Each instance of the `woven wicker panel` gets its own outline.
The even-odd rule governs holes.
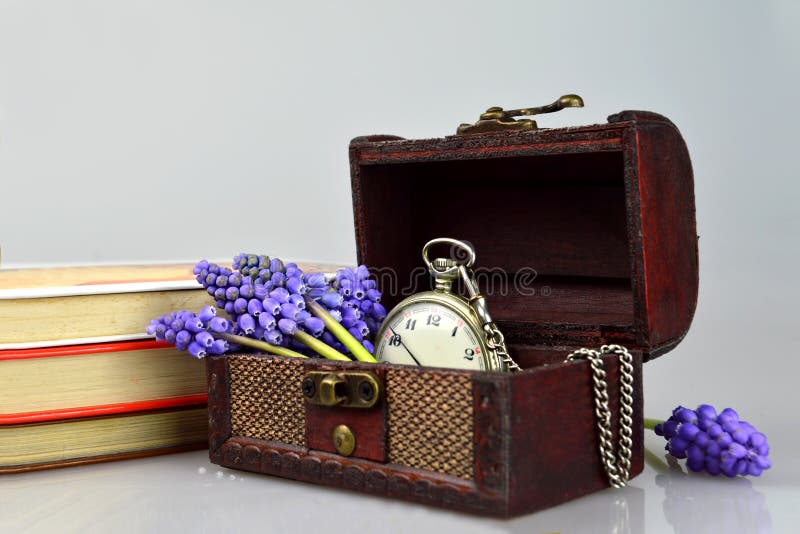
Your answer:
[[[472,480],[474,459],[473,440],[473,398],[470,377],[463,375],[400,370],[388,370],[386,374],[386,391],[388,406],[388,457],[390,462],[414,468],[426,470]]]
[[[298,446],[305,446],[305,404],[300,387],[303,375],[303,366],[301,360],[265,360],[251,356],[244,355],[229,357],[231,409],[231,429],[233,435],[281,442]]]

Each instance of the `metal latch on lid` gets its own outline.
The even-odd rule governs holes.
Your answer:
[[[489,107],[487,111],[480,115],[479,119],[475,124],[463,123],[457,129],[457,134],[461,135],[508,131],[523,131],[534,130],[538,128],[536,121],[531,119],[514,119],[520,116],[528,116],[559,111],[568,107],[584,107],[584,102],[580,96],[572,94],[562,96],[554,102],[545,106],[507,110],[500,107]]]

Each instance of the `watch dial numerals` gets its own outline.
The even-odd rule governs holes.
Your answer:
[[[420,365],[462,369],[484,370],[486,365],[481,348],[482,332],[471,324],[463,315],[459,309],[441,305],[435,305],[430,302],[416,302],[405,306],[388,319],[387,329],[376,349],[376,357],[383,362],[411,365]]]

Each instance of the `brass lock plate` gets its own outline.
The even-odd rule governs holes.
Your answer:
[[[340,372],[320,371],[307,372],[302,381],[301,386],[303,394],[307,402],[316,405],[333,407],[362,408],[369,408],[375,405],[381,397],[381,388],[379,379],[374,373],[365,371],[344,371]]]

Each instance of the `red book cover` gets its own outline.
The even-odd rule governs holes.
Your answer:
[[[164,352],[163,357],[184,358],[196,367],[203,367],[201,362],[194,361],[186,353],[172,354],[178,352],[167,343],[150,340],[138,341],[62,346],[0,351],[0,374],[14,375],[19,366],[9,365],[27,360],[46,360],[53,363],[53,368],[56,372],[62,359],[70,358],[73,364],[80,357],[79,365],[85,366],[88,375],[92,367],[94,358],[103,359],[105,368],[109,367],[109,361],[113,365],[113,355],[117,355],[121,361],[139,357],[158,357],[159,352]],[[40,423],[50,421],[120,414],[181,407],[203,405],[207,399],[203,383],[195,385],[195,393],[164,397],[133,399],[129,398],[122,402],[116,402],[85,405],[67,401],[64,406],[45,409],[9,413],[3,409],[9,399],[18,389],[5,387],[0,392],[0,425]],[[37,376],[30,378],[41,382],[58,381],[60,377],[48,377],[46,373],[40,373],[42,367],[37,366]],[[38,388],[36,395],[46,397],[49,392],[46,385]],[[202,369],[192,369],[198,381],[202,378]]]

